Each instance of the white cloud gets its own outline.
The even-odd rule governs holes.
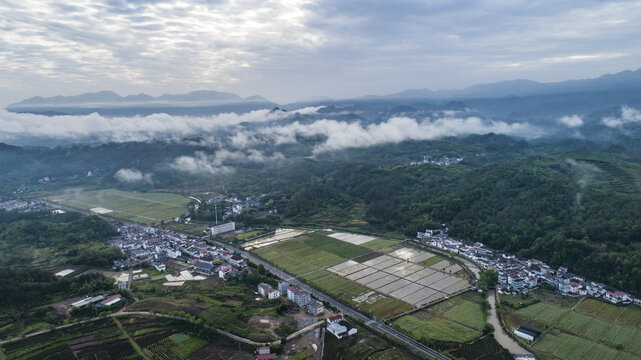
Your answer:
[[[171,116],[166,114],[155,114],[147,116],[125,117],[105,117],[95,113],[89,115],[73,116],[54,116],[50,117],[25,113],[14,113],[0,110],[0,141],[12,141],[23,137],[65,140],[90,140],[122,142],[127,141],[143,141],[160,138],[177,138],[193,135],[199,135],[229,128],[244,123],[264,123],[287,118],[297,112],[308,114],[314,113],[320,107],[309,107],[290,112],[259,110],[241,114],[233,113],[227,113],[206,117]]]
[[[568,127],[573,128],[582,126],[584,123],[582,117],[577,115],[572,115],[568,116],[564,116],[558,119],[558,122]]]
[[[218,151],[212,154],[208,154],[200,151],[195,152],[193,156],[182,156],[175,158],[173,162],[168,166],[172,169],[193,174],[200,174],[223,175],[234,172],[234,165],[241,163],[256,163],[277,162],[285,159],[282,153],[275,153],[271,155],[266,155],[262,152],[257,150],[252,149],[245,152],[238,152],[223,150]]]
[[[622,127],[626,124],[631,123],[637,123],[641,122],[641,112],[634,108],[623,106],[621,109],[621,113],[620,117],[605,117],[602,119],[602,123],[609,127],[618,128]]]
[[[232,144],[241,147],[255,146],[262,143],[286,144],[297,142],[297,136],[307,137],[324,136],[326,140],[314,148],[314,153],[351,148],[364,147],[387,143],[397,143],[408,140],[429,140],[449,136],[493,133],[534,138],[545,134],[542,130],[527,123],[516,123],[510,124],[500,121],[484,120],[477,117],[458,118],[449,116],[433,120],[427,119],[420,121],[406,117],[394,117],[385,122],[365,126],[358,122],[348,122],[324,119],[308,124],[302,124],[298,122],[283,126],[266,127],[254,132],[239,132],[232,139]]]
[[[134,169],[128,169],[124,168],[117,171],[114,176],[117,180],[126,183],[131,183],[143,181],[147,183],[152,183],[152,174],[150,173],[143,174],[140,170]]]

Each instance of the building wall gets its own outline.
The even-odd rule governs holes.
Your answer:
[[[232,231],[236,230],[235,229],[235,222],[228,222],[230,223],[226,223],[210,227],[209,230],[212,235],[216,235]]]

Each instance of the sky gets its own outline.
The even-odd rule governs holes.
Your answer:
[[[181,0],[175,1],[153,0],[2,0],[0,4],[0,107],[33,96],[71,95],[110,89],[122,95],[144,92],[153,96],[204,89],[235,92],[242,96],[261,95],[279,103],[323,97],[342,98],[392,93],[408,89],[449,89],[496,81],[523,78],[544,82],[593,77],[641,67],[641,1],[532,1],[498,0],[479,1],[407,0]]]

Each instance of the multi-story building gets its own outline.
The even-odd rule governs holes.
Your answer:
[[[295,303],[300,307],[305,306],[311,299],[311,295],[301,290],[290,286],[287,290],[287,293],[288,299]]]
[[[281,294],[287,294],[287,290],[290,286],[288,282],[284,280],[279,280],[278,283],[278,289]]]
[[[228,222],[230,223],[226,223],[215,225],[210,226],[208,229],[209,234],[214,236],[217,235],[233,231],[235,230],[235,222]]]
[[[324,310],[323,304],[321,302],[314,300],[312,300],[307,303],[307,309],[309,313],[315,316],[322,314]]]

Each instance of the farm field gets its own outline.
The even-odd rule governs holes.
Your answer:
[[[199,359],[207,358],[199,355],[200,350],[216,348],[228,359],[242,354],[249,358],[250,354],[239,350],[236,345],[221,337],[214,337],[212,333],[198,328],[185,321],[136,316],[130,317],[124,316],[117,319],[108,318],[27,339],[4,345],[6,359],[19,359],[54,358],[65,359],[69,358],[88,359],[150,359],[183,360],[188,358]]]
[[[393,323],[396,329],[422,342],[429,342],[429,340],[463,342],[472,340],[480,336],[479,332],[450,320],[440,317],[434,317],[427,320],[422,320],[413,315],[407,315],[400,318]]]
[[[596,317],[601,319],[613,321],[613,322],[634,327],[641,330],[641,308],[631,306],[621,307],[617,307],[613,305],[593,299],[586,299],[577,309],[577,311],[587,315]]]
[[[461,343],[473,340],[481,336],[482,329],[485,323],[485,315],[482,311],[481,307],[476,298],[475,293],[465,293],[437,304],[426,309],[412,314],[401,317],[393,322],[393,327],[420,341],[444,341],[457,342]]]
[[[510,327],[526,324],[544,332],[541,338],[536,341],[533,348],[547,355],[569,360],[580,359],[626,359],[641,358],[641,331],[639,327],[641,320],[641,311],[633,306],[617,306],[593,299],[585,299],[573,310],[543,301],[513,311],[508,308],[504,308],[507,322]],[[547,332],[548,328],[562,331],[557,335],[552,332]]]
[[[353,258],[371,251],[363,246],[355,245],[338,240],[316,233],[310,233],[290,240],[259,248],[252,250],[256,254],[286,271],[295,275],[300,275],[340,263],[346,259]]]
[[[521,317],[535,320],[546,325],[550,325],[561,317],[567,310],[555,305],[542,302],[540,302],[521,309],[515,312],[515,314]]]
[[[392,247],[400,242],[396,240],[384,239],[380,239],[378,238],[360,245],[373,251],[377,251],[383,253],[387,253],[393,251]]]
[[[401,301],[381,295],[373,302],[354,303],[353,299],[371,290],[355,282],[328,272],[325,268],[342,262],[350,258],[355,258],[372,251],[364,245],[356,245],[316,233],[308,233],[298,237],[263,247],[253,249],[252,252],[288,272],[298,276],[307,283],[345,302],[350,303],[362,310],[380,318],[384,318],[398,314],[411,309],[411,305]],[[378,249],[391,245],[389,241],[382,242],[376,239],[372,247]]]
[[[361,359],[384,360],[413,360],[422,358],[402,348],[396,346],[392,346],[383,339],[366,328],[356,325],[358,329],[357,334],[339,340],[334,336],[328,332],[325,333],[325,347],[323,355],[323,359],[327,360],[344,359]]]
[[[624,353],[592,341],[568,334],[562,333],[558,335],[547,334],[536,342],[534,349],[559,358],[571,360],[575,359],[598,360],[609,360],[638,359],[638,357],[633,355]]]
[[[446,259],[438,255],[435,256],[431,257],[421,262],[422,265],[427,266],[431,266],[436,264]]]
[[[211,278],[206,280],[189,282],[178,288],[167,289],[161,285],[163,280],[157,282],[135,283],[131,291],[141,300],[128,307],[128,311],[154,311],[160,313],[174,313],[180,316],[188,316],[212,326],[228,331],[236,335],[260,342],[273,340],[273,335],[253,328],[248,324],[248,318],[253,315],[276,316],[276,309],[285,301],[281,299],[268,302],[257,300],[254,292],[254,288],[244,284],[224,284],[218,279]]]
[[[183,213],[190,202],[189,198],[178,194],[166,193],[142,193],[123,191],[112,189],[86,191],[78,190],[66,190],[65,192],[47,197],[47,200],[78,209],[92,211],[99,214],[148,225],[157,224],[163,221],[171,220]]]

